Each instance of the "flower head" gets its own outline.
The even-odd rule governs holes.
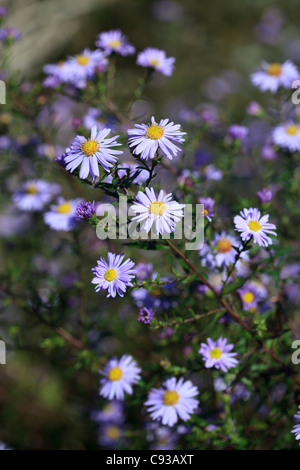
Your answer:
[[[142,307],[139,312],[138,321],[143,323],[146,324],[150,324],[152,321],[155,314],[155,313],[151,308],[149,309],[145,307]]]
[[[234,263],[237,253],[236,249],[233,247],[237,247],[239,245],[236,238],[230,235],[224,231],[220,234],[215,234],[213,241],[213,250],[215,257],[215,262],[217,267],[223,266],[221,265],[229,266],[229,264]]]
[[[128,143],[131,148],[134,155],[138,155],[142,159],[148,160],[154,158],[159,149],[168,159],[172,160],[181,149],[172,142],[183,143],[185,139],[182,137],[186,133],[180,131],[180,125],[173,122],[169,122],[169,119],[163,119],[158,123],[156,123],[155,118],[152,116],[150,125],[142,124],[136,124],[135,128],[126,130],[129,136]]]
[[[140,222],[144,222],[141,229],[146,231],[148,233],[151,229],[152,225],[154,225],[156,234],[170,233],[175,231],[176,224],[183,216],[183,210],[184,206],[171,199],[173,194],[165,194],[162,189],[157,196],[153,188],[146,188],[146,194],[141,191],[138,192],[136,198],[138,202],[135,202],[129,209],[136,214],[132,219]]]
[[[154,48],[147,48],[138,54],[137,60],[137,64],[144,67],[149,67],[167,76],[171,76],[173,72],[174,68],[175,58],[173,57],[167,58],[165,51]]]
[[[296,424],[293,428],[292,433],[295,433],[295,438],[296,440],[300,440],[300,405],[298,408],[298,411],[294,416],[296,423]],[[300,443],[299,444],[300,446]]]
[[[286,148],[292,152],[300,150],[300,126],[291,122],[283,125],[277,126],[273,131],[272,137],[275,144],[282,148]]]
[[[248,311],[252,311],[252,312],[256,310],[258,301],[259,299],[259,293],[257,288],[254,283],[250,282],[246,282],[241,288],[236,291],[239,293],[243,306],[243,310]]]
[[[200,402],[195,398],[198,394],[198,389],[189,381],[184,382],[184,378],[181,378],[177,381],[175,377],[166,380],[160,389],[152,389],[149,394],[148,399],[145,404],[149,409],[150,415],[153,420],[161,420],[163,425],[173,426],[178,420],[179,417],[185,421],[189,420],[192,413],[194,413]]]
[[[63,161],[66,163],[66,170],[70,170],[71,173],[81,164],[79,175],[79,178],[86,179],[90,173],[92,180],[99,175],[99,163],[108,173],[113,165],[117,160],[116,155],[124,153],[123,152],[110,148],[121,145],[116,140],[117,137],[106,138],[111,130],[109,129],[98,130],[96,126],[93,126],[91,130],[91,135],[89,139],[82,136],[76,136],[74,141],[69,149],[66,149],[66,154]]]
[[[111,400],[115,398],[123,401],[125,392],[131,395],[132,393],[132,385],[137,383],[141,378],[140,374],[141,370],[137,365],[137,364],[130,355],[123,355],[120,360],[114,358],[110,359],[104,368],[99,372],[103,377],[100,382],[101,386],[99,391],[100,395]]]
[[[91,283],[96,284],[95,290],[97,292],[103,289],[107,289],[108,293],[107,297],[116,297],[116,293],[122,297],[127,287],[132,285],[131,281],[135,276],[136,271],[133,269],[134,263],[129,258],[122,264],[125,255],[115,254],[108,252],[108,263],[102,257],[97,262],[97,266],[91,270],[95,275]]]
[[[271,64],[264,62],[262,65],[262,70],[256,72],[251,75],[251,79],[252,83],[256,86],[262,91],[270,91],[274,93],[277,91],[280,86],[287,88],[291,88],[292,82],[299,78],[299,73],[295,65],[291,61],[287,61],[282,64],[278,63],[271,63]]]
[[[238,215],[234,217],[235,230],[241,233],[241,237],[244,241],[249,240],[252,235],[254,242],[261,246],[267,246],[272,243],[272,239],[267,235],[277,235],[274,231],[277,226],[268,222],[269,218],[268,214],[261,217],[260,211],[256,208],[251,208],[249,209],[245,209],[239,213],[242,215]]]
[[[206,218],[211,222],[214,215],[214,206],[215,202],[212,198],[208,197],[200,197],[199,199],[199,203],[204,205],[204,209],[203,214],[205,218]]]
[[[248,132],[248,131],[247,127],[239,125],[231,125],[229,128],[228,132],[229,134],[233,139],[242,140],[247,136]]]
[[[199,352],[202,356],[205,363],[205,368],[210,368],[214,367],[220,369],[224,372],[227,372],[228,368],[235,367],[238,362],[234,357],[238,354],[229,352],[234,348],[234,344],[227,344],[227,339],[221,337],[216,341],[214,341],[210,338],[207,339],[207,344],[202,342]]]
[[[73,77],[72,83],[83,81],[87,79],[92,79],[97,71],[100,69],[104,71],[107,67],[108,62],[102,51],[99,50],[91,51],[89,49],[85,49],[82,53],[68,59],[68,64],[72,67]]]
[[[129,43],[127,39],[120,30],[111,30],[106,32],[99,34],[96,42],[96,46],[104,50],[104,55],[109,55],[115,53],[125,56],[131,55],[135,53],[135,47]]]
[[[272,200],[273,196],[273,192],[271,189],[263,188],[263,189],[259,191],[256,193],[259,198],[260,202],[263,203],[268,203]]]
[[[94,200],[93,202],[89,202],[83,201],[85,202],[81,202],[77,207],[76,211],[76,215],[81,219],[87,219],[92,218],[96,213],[95,204]]]
[[[44,214],[44,222],[54,230],[58,230],[69,231],[73,229],[79,220],[76,214],[76,210],[78,205],[81,201],[81,199],[67,200],[59,197],[58,203],[51,206],[49,211]]]
[[[26,211],[41,211],[45,205],[53,199],[60,191],[60,186],[55,183],[50,183],[46,181],[42,180],[30,180],[23,183],[19,189],[15,192],[13,196],[13,200],[16,206],[20,209]]]

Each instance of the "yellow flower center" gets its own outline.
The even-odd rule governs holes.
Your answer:
[[[106,272],[104,276],[105,280],[110,282],[115,280],[117,277],[117,272],[116,270],[112,268],[113,269],[108,269]]]
[[[222,351],[218,348],[217,347],[215,348],[210,351],[210,355],[212,359],[217,359],[221,358],[222,354]]]
[[[70,213],[70,212],[72,208],[71,204],[68,202],[64,202],[66,203],[63,203],[56,208],[56,211],[61,214],[66,214]]]
[[[180,398],[177,392],[173,390],[168,390],[164,393],[163,398],[163,403],[168,406],[172,406],[177,404]]]
[[[151,203],[150,204],[150,212],[151,214],[162,215],[164,212],[166,208],[166,205],[162,202],[153,202]]]
[[[163,136],[164,132],[163,128],[157,124],[155,123],[154,123],[150,126],[148,126],[148,131],[147,129],[146,137],[147,137],[153,140],[157,140],[161,138]]]
[[[28,184],[26,188],[26,193],[29,194],[37,194],[38,192],[37,186],[34,184]]]
[[[278,77],[280,76],[282,72],[282,68],[281,64],[277,63],[273,63],[272,65],[271,63],[267,69],[268,76],[269,75],[274,77]]]
[[[160,61],[157,59],[150,59],[149,61],[150,65],[154,67],[154,68],[160,65]]]
[[[208,215],[208,210],[206,209],[203,210],[203,215],[206,216]]]
[[[12,122],[12,115],[9,113],[2,113],[0,117],[1,123],[6,124],[8,124]]]
[[[92,140],[88,140],[81,146],[81,150],[85,155],[85,156],[89,157],[93,155],[99,150],[100,146],[99,142]]]
[[[117,426],[111,425],[112,426],[108,426],[108,428],[106,430],[106,434],[109,439],[115,440],[119,439],[121,434],[120,430]]]
[[[299,132],[299,129],[297,125],[287,125],[285,129],[287,134],[293,136],[297,136]]]
[[[219,241],[217,244],[217,250],[221,253],[226,253],[232,250],[232,245],[230,241],[228,239],[224,238],[220,240]]]
[[[260,230],[261,230],[262,226],[258,221],[252,220],[248,223],[248,227],[253,231],[256,232]]]
[[[109,46],[112,48],[120,48],[122,44],[122,42],[120,40],[116,39],[117,40],[113,40],[109,42]]]
[[[111,381],[116,381],[120,380],[123,376],[123,372],[120,367],[115,367],[111,369],[110,369],[108,373],[108,379]]]
[[[77,63],[82,66],[87,66],[90,62],[90,57],[88,56],[80,55],[79,54],[76,58]]]
[[[251,292],[245,292],[247,293],[243,294],[243,301],[246,303],[252,303],[254,299],[254,294]]]

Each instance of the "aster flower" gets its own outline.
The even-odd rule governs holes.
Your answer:
[[[242,215],[238,215],[234,217],[235,230],[241,233],[242,240],[249,240],[252,235],[254,242],[261,246],[267,246],[272,243],[272,239],[267,234],[278,236],[274,231],[276,229],[276,225],[268,223],[269,218],[268,214],[261,217],[260,211],[256,208],[251,208],[249,209],[245,209],[239,213]]]
[[[68,63],[72,68],[74,76],[72,82],[75,84],[81,81],[85,82],[86,79],[92,79],[94,76],[96,71],[104,71],[107,67],[108,61],[101,50],[90,51],[89,49],[85,49],[82,53],[68,59]]]
[[[157,197],[153,188],[146,188],[146,194],[140,191],[137,194],[136,198],[138,202],[135,202],[129,209],[136,214],[132,219],[140,222],[144,222],[141,229],[146,231],[148,233],[151,229],[152,225],[154,225],[156,234],[170,233],[175,231],[176,224],[183,216],[183,209],[185,205],[180,204],[172,200],[172,193],[166,194],[161,189]]]
[[[117,423],[112,422],[110,423],[106,423],[100,426],[98,437],[98,444],[106,448],[111,449],[117,449],[121,442],[124,438],[124,429]]]
[[[263,188],[263,189],[259,191],[256,193],[259,198],[260,202],[263,203],[268,203],[272,200],[273,196],[273,193],[271,189]]]
[[[299,73],[296,66],[290,61],[287,61],[282,64],[278,63],[273,63],[269,64],[265,62],[262,65],[262,70],[256,72],[251,75],[251,79],[252,83],[256,86],[262,91],[270,91],[274,93],[277,91],[280,86],[290,89],[293,81],[299,78]]]
[[[153,264],[151,263],[145,263],[141,262],[136,265],[136,276],[138,280],[143,281],[151,276],[153,271]]]
[[[132,389],[132,385],[137,383],[141,378],[140,374],[141,370],[137,365],[136,361],[129,355],[123,355],[120,360],[114,358],[110,359],[104,368],[99,372],[103,377],[100,382],[101,386],[99,391],[100,395],[111,400],[115,398],[123,401],[125,392],[131,395],[133,391]]]
[[[229,135],[234,139],[241,140],[242,140],[247,136],[248,132],[248,131],[247,127],[239,125],[231,125],[228,130]]]
[[[83,201],[85,202],[81,202],[77,207],[76,211],[76,215],[81,219],[88,219],[93,217],[96,213],[95,205],[95,201],[91,202],[89,202]]]
[[[117,400],[112,400],[107,402],[101,410],[93,410],[90,417],[93,421],[97,423],[108,423],[112,422],[122,424],[124,420],[124,406],[123,401]]]
[[[214,206],[215,202],[212,198],[208,197],[200,197],[199,199],[199,203],[204,205],[203,216],[206,218],[211,222],[214,215]]]
[[[295,438],[296,440],[300,440],[300,405],[298,408],[298,411],[294,416],[296,423],[296,424],[291,432],[294,433],[295,433]]]
[[[259,294],[257,288],[254,283],[250,282],[246,282],[241,288],[237,290],[238,294],[239,294],[242,301],[243,306],[243,310],[248,311],[252,311],[252,312],[256,310],[259,298]]]
[[[78,205],[81,201],[81,199],[66,200],[62,198],[59,198],[58,203],[51,206],[49,211],[44,214],[44,222],[54,230],[58,230],[69,231],[73,229],[78,221],[79,220],[76,214],[76,210]]]
[[[142,307],[139,312],[138,321],[143,323],[146,324],[150,324],[152,321],[155,314],[155,313],[151,308],[149,309],[145,307]]]
[[[211,165],[207,165],[203,170],[204,175],[206,179],[211,180],[218,181],[222,179],[223,177],[223,172],[217,168],[216,168],[214,164],[209,164]]]
[[[212,242],[213,249],[215,257],[216,266],[220,267],[224,264],[225,266],[229,266],[229,264],[234,263],[236,258],[237,252],[234,246],[237,247],[238,245],[237,239],[224,231],[220,234],[216,234]]]
[[[284,125],[280,125],[276,127],[273,131],[272,136],[274,143],[275,144],[282,148],[288,149],[292,152],[300,150],[300,126],[291,122]]]
[[[50,183],[46,181],[42,180],[30,180],[23,183],[19,189],[14,193],[13,197],[13,201],[16,206],[21,210],[28,211],[41,211],[46,204],[55,196],[60,192],[60,186],[55,183]]]
[[[167,58],[165,51],[154,48],[147,48],[138,54],[137,60],[137,64],[144,67],[150,67],[166,76],[171,76],[173,72],[174,68],[175,58],[173,57]]]
[[[102,130],[108,127],[114,130],[116,126],[116,120],[114,116],[110,115],[106,116],[103,115],[102,111],[96,108],[92,107],[90,107],[87,111],[83,118],[83,124],[85,128],[90,130],[94,126],[95,126],[100,130]]]
[[[128,129],[127,133],[129,137],[128,142],[129,147],[133,148],[133,154],[140,156],[140,158],[145,160],[152,159],[156,156],[157,151],[160,149],[163,154],[164,155],[171,160],[174,158],[181,149],[172,142],[183,143],[185,139],[182,138],[186,133],[180,131],[180,125],[173,122],[169,122],[169,119],[163,119],[157,124],[153,115],[151,119],[151,124],[148,125],[144,124],[135,124],[135,129]]]
[[[88,139],[82,136],[76,136],[75,139],[70,148],[66,149],[66,154],[63,161],[66,163],[66,170],[70,170],[72,173],[80,164],[81,166],[79,174],[79,178],[86,179],[90,173],[92,180],[94,180],[96,176],[99,176],[99,163],[108,173],[117,160],[116,155],[124,153],[120,151],[110,148],[121,145],[116,140],[117,137],[106,138],[112,129],[104,129],[100,131],[94,125],[91,130],[91,137]]]
[[[71,83],[74,78],[73,71],[73,66],[67,61],[61,61],[55,64],[46,64],[43,69],[44,73],[49,76],[44,80],[43,84],[45,87],[54,88],[61,83]]]
[[[99,34],[95,45],[100,48],[104,50],[104,55],[109,55],[115,53],[125,56],[131,55],[135,53],[135,47],[129,43],[127,37],[119,30],[111,30],[106,32]]]
[[[103,289],[107,289],[108,293],[107,297],[116,297],[117,294],[123,297],[127,287],[131,287],[133,285],[131,281],[135,276],[136,271],[133,269],[134,263],[129,258],[122,264],[125,255],[116,255],[110,252],[108,254],[108,262],[102,257],[97,262],[97,266],[91,270],[95,275],[91,283],[96,284],[95,290],[98,292]]]
[[[12,27],[5,27],[0,29],[0,41],[4,42],[5,41],[16,41],[20,40],[22,36],[20,31],[16,28]]]
[[[161,421],[163,425],[167,425],[171,427],[181,418],[185,421],[189,420],[192,413],[194,413],[199,403],[199,401],[193,397],[198,396],[198,389],[189,381],[184,382],[184,378],[179,378],[178,382],[174,376],[163,383],[162,388],[150,390],[145,406],[149,407],[148,410],[152,419]]]
[[[207,343],[201,343],[200,348],[198,352],[202,355],[202,357],[205,362],[205,367],[210,368],[215,367],[216,369],[220,369],[224,372],[233,367],[235,367],[238,362],[234,357],[238,354],[230,352],[234,346],[233,344],[227,344],[227,339],[220,337],[217,341],[213,341],[211,338],[207,338]]]

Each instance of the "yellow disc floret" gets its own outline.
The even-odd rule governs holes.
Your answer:
[[[32,194],[37,194],[38,192],[37,186],[35,184],[31,183],[26,186],[26,193],[29,194],[34,195]]]
[[[217,250],[221,253],[226,253],[232,250],[232,245],[230,241],[228,239],[224,238],[220,240],[219,240],[217,244]]]
[[[56,208],[56,211],[61,214],[66,214],[70,213],[72,208],[71,203],[67,202],[63,203]]]
[[[299,127],[296,125],[287,125],[285,129],[287,134],[291,136],[297,136],[299,132]]]
[[[163,398],[163,403],[168,406],[172,406],[177,404],[180,398],[177,392],[173,390],[168,390],[164,393]]]
[[[116,270],[112,268],[113,269],[108,269],[105,273],[104,277],[106,281],[112,282],[113,281],[117,278],[117,272]]]
[[[82,55],[78,55],[76,58],[77,63],[82,66],[87,66],[90,62],[90,57],[88,56]]]
[[[85,156],[89,157],[92,156],[99,150],[100,146],[99,142],[98,142],[94,140],[87,140],[81,147],[81,151],[83,152]]]
[[[114,367],[110,369],[108,373],[108,379],[111,381],[116,381],[120,380],[123,376],[123,372],[121,368],[119,367]]]
[[[112,48],[120,48],[122,44],[122,42],[118,39],[110,41],[108,45]]]
[[[213,349],[210,352],[210,357],[213,359],[220,359],[222,355],[222,351],[218,348],[217,347]]]
[[[153,140],[157,140],[161,138],[164,134],[164,131],[162,127],[155,123],[154,123],[150,126],[148,126],[148,131],[147,129],[146,137],[151,139]]]
[[[261,230],[262,226],[258,221],[252,220],[248,223],[248,227],[253,231],[256,232],[260,230]]]
[[[162,215],[164,212],[166,208],[166,207],[165,203],[161,202],[153,202],[151,203],[150,204],[150,213],[153,214],[158,215]]]
[[[254,294],[251,292],[247,292],[245,293],[244,293],[242,297],[244,302],[247,303],[252,303],[254,299]]]
[[[117,440],[120,438],[121,434],[120,428],[114,425],[111,425],[107,427],[106,432],[107,437],[112,440]]]
[[[279,77],[281,75],[282,71],[282,65],[278,63],[273,63],[268,66],[267,71],[268,75],[275,77]]]

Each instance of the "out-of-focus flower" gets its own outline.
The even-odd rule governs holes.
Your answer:
[[[234,139],[241,140],[242,140],[247,136],[248,132],[248,131],[247,127],[234,124],[236,125],[231,125],[228,130],[229,135]]]
[[[68,63],[72,68],[73,76],[72,83],[83,81],[87,79],[91,79],[95,76],[96,68],[100,68],[104,70],[107,68],[108,62],[102,51],[99,50],[91,51],[89,49],[85,49],[82,53],[68,59]]]
[[[243,287],[237,290],[238,294],[239,294],[242,301],[243,306],[243,310],[248,311],[252,311],[252,312],[256,310],[259,298],[259,294],[257,288],[254,283],[251,282],[251,281],[244,283]]]
[[[183,136],[185,132],[180,131],[180,124],[174,124],[174,122],[169,122],[169,119],[163,119],[157,124],[153,115],[151,119],[151,124],[148,125],[144,124],[135,124],[135,128],[126,130],[129,137],[128,141],[129,147],[133,148],[133,154],[140,156],[141,159],[151,159],[155,157],[159,148],[164,155],[171,160],[177,155],[181,148],[174,144],[172,141],[180,144],[184,142]]]
[[[300,405],[298,408],[298,411],[294,416],[296,423],[296,424],[293,428],[292,433],[295,433],[295,438],[296,440],[300,440]]]
[[[124,432],[123,427],[116,423],[112,422],[110,423],[106,423],[100,426],[98,434],[98,444],[106,448],[111,449],[117,449],[121,442],[124,437]]]
[[[104,368],[99,372],[103,377],[100,382],[100,389],[99,391],[100,395],[111,400],[115,398],[123,401],[125,392],[131,395],[133,391],[132,389],[132,385],[137,383],[141,378],[140,374],[141,370],[131,355],[123,355],[120,360],[114,358],[110,359]]]
[[[293,81],[299,78],[299,73],[296,66],[290,61],[287,61],[282,64],[278,63],[271,63],[271,64],[264,62],[262,65],[262,70],[256,72],[251,75],[251,79],[252,83],[256,86],[262,91],[270,91],[274,93],[277,91],[280,86],[290,89]]]
[[[94,200],[93,202],[83,201],[85,202],[81,202],[77,207],[76,211],[76,215],[81,219],[85,219],[92,218],[96,213],[95,204]]]
[[[277,126],[273,131],[272,135],[274,144],[278,145],[283,148],[286,148],[293,152],[294,151],[300,151],[300,126],[296,124],[292,123],[287,123],[289,124],[281,125]]]
[[[147,48],[138,54],[137,60],[137,64],[144,67],[149,67],[167,76],[171,76],[173,72],[174,68],[175,58],[171,57],[167,58],[164,50],[160,50],[155,48]]]
[[[125,56],[131,55],[135,53],[135,47],[129,43],[127,37],[123,35],[123,33],[119,30],[111,30],[106,32],[99,34],[96,42],[96,46],[103,49],[105,55],[109,55],[115,53]]]
[[[224,231],[220,234],[216,234],[212,242],[213,249],[215,254],[216,266],[220,267],[224,264],[225,266],[229,266],[229,264],[234,263],[236,258],[237,252],[234,248],[234,246],[238,247],[238,243],[236,238],[230,235]]]
[[[175,231],[176,224],[180,221],[183,216],[183,208],[186,206],[178,203],[172,199],[172,193],[166,194],[161,189],[157,197],[153,188],[146,188],[146,194],[140,191],[137,194],[136,199],[137,201],[129,209],[136,214],[132,219],[140,222],[144,222],[141,229],[146,231],[148,234],[153,224],[155,227],[156,234],[170,233]]]
[[[42,180],[30,180],[23,183],[19,189],[14,193],[13,197],[13,201],[16,206],[21,210],[28,211],[41,211],[47,203],[51,201],[60,191],[60,186],[55,183],[50,183],[46,181]]]
[[[4,18],[2,17],[6,16],[7,12],[7,8],[4,6],[0,6],[0,18]]]
[[[146,324],[150,324],[152,321],[155,314],[155,313],[151,308],[149,309],[145,307],[144,307],[140,309],[138,317],[138,321],[143,323]]]
[[[123,297],[127,287],[131,287],[133,285],[131,281],[135,276],[136,271],[133,269],[134,263],[129,258],[123,263],[125,255],[115,254],[108,252],[108,262],[102,257],[97,262],[97,266],[91,270],[95,276],[91,282],[96,285],[95,290],[97,292],[103,289],[107,289],[108,293],[107,297],[116,297],[117,294]]]
[[[92,180],[99,175],[98,163],[108,172],[117,160],[116,155],[122,154],[123,152],[111,148],[122,145],[116,141],[117,136],[109,138],[106,138],[112,129],[104,129],[100,131],[94,125],[91,130],[91,137],[88,139],[82,136],[76,136],[75,139],[70,148],[66,149],[64,160],[66,164],[66,170],[70,170],[71,173],[81,164],[79,175],[79,178],[86,179],[90,173]]]
[[[148,398],[144,406],[149,407],[150,416],[154,420],[161,420],[162,424],[172,427],[178,420],[180,418],[185,421],[189,420],[190,416],[194,413],[200,402],[195,398],[198,394],[198,389],[193,385],[191,381],[184,381],[183,377],[177,381],[175,377],[166,380],[160,389],[151,389]]]
[[[277,158],[277,154],[273,147],[272,146],[267,144],[262,147],[261,153],[261,157],[266,160],[273,160]]]
[[[252,208],[248,209],[245,209],[239,213],[242,215],[238,215],[234,217],[235,230],[240,232],[242,240],[249,240],[252,235],[253,241],[260,246],[267,246],[272,243],[272,239],[268,235],[268,234],[276,236],[277,234],[273,231],[276,230],[276,225],[269,223],[269,215],[267,214],[261,217],[260,211],[256,208]]]
[[[230,352],[234,346],[233,344],[227,344],[227,339],[220,337],[217,341],[213,341],[211,338],[207,338],[207,344],[202,342],[199,352],[202,356],[205,363],[205,368],[210,368],[214,367],[220,369],[224,372],[231,368],[236,366],[239,361],[233,357],[237,355],[237,353]]]
[[[54,230],[69,231],[73,229],[79,220],[76,214],[76,210],[78,205],[81,201],[81,199],[66,200],[62,198],[59,198],[58,203],[51,206],[49,211],[44,214],[44,222]]]
[[[271,189],[263,188],[263,189],[259,191],[256,193],[259,198],[261,203],[268,203],[272,200],[273,196],[273,192]]]
[[[136,276],[138,280],[143,281],[146,279],[151,277],[153,270],[153,264],[151,263],[141,263],[143,262],[136,264]]]
[[[247,113],[252,116],[257,116],[261,113],[262,109],[259,103],[252,101],[252,103],[251,101],[247,107]]]
[[[214,164],[211,164],[203,168],[203,173],[206,179],[211,180],[219,181],[220,180],[223,178],[223,172],[220,170],[216,168]]]
[[[199,203],[204,205],[204,209],[203,214],[205,218],[206,218],[211,222],[214,215],[214,207],[215,203],[214,199],[213,199],[209,197],[200,197],[199,199]]]
[[[112,422],[120,424],[124,422],[124,405],[122,401],[116,400],[112,400],[105,404],[101,410],[93,410],[91,414],[91,419],[98,423],[110,423]]]
[[[87,112],[84,116],[83,119],[83,123],[84,127],[88,129],[92,129],[93,126],[96,126],[99,130],[103,130],[103,129],[108,127],[113,130],[115,130],[116,126],[116,121],[114,117],[112,116],[104,116],[101,110],[98,109],[93,107],[89,107]]]
[[[5,41],[16,41],[20,40],[22,36],[20,31],[17,29],[13,27],[5,27],[0,29],[0,41],[4,42]]]

